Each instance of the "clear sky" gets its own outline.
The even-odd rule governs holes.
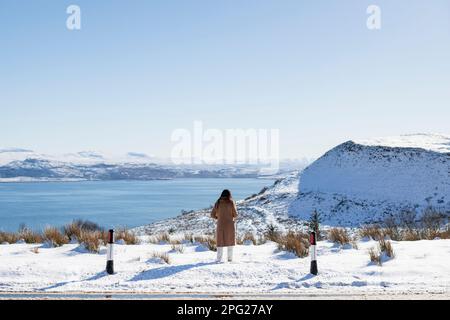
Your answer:
[[[21,147],[43,152],[58,153],[88,150],[115,152],[139,151],[167,157],[173,145],[169,138],[175,128],[192,129],[194,120],[202,120],[206,128],[280,128],[280,157],[316,157],[331,147],[347,140],[421,132],[450,133],[450,2],[446,0],[378,0],[316,1],[286,0],[127,0],[117,1],[89,0],[53,1],[0,0],[0,147]],[[69,31],[66,27],[66,7],[75,3],[81,7],[81,30]],[[382,10],[382,30],[372,31],[366,27],[367,6],[377,4]]]

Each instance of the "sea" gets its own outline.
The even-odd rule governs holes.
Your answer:
[[[184,179],[140,181],[92,181],[70,182],[36,182],[0,183],[0,231],[15,231],[24,226],[39,232],[47,226],[53,226],[60,227],[76,219],[88,220],[96,223],[105,228],[114,228],[121,227],[132,228],[179,215],[182,210],[193,210],[207,208],[215,202],[223,189],[229,189],[234,199],[239,200],[258,192],[265,186],[271,185],[274,181],[270,179],[246,178],[182,178]]]

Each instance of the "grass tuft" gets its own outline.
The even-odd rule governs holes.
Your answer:
[[[182,244],[172,244],[172,250],[176,252],[181,253],[181,254],[184,253],[185,248],[184,247]]]
[[[128,245],[134,245],[139,243],[140,242],[139,239],[135,233],[128,230],[124,228],[119,228],[115,233],[115,241],[122,240]]]
[[[53,227],[46,227],[43,233],[43,237],[44,241],[48,242],[51,246],[56,247],[58,247],[69,243],[69,238],[64,234],[60,232],[57,228]]]
[[[350,244],[351,240],[352,241],[350,236],[346,230],[342,228],[333,228],[329,230],[328,235],[328,239],[333,242],[336,243],[340,244],[342,246],[346,244]]]
[[[153,258],[158,258],[165,262],[166,264],[170,264],[171,262],[169,255],[166,253],[158,252],[154,252],[152,255]]]
[[[285,235],[277,237],[278,249],[281,250],[291,252],[297,256],[301,258],[306,257],[309,253],[309,236],[304,233],[297,233],[290,231]]]

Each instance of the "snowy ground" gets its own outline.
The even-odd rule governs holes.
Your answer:
[[[300,259],[288,253],[277,251],[276,244],[269,242],[263,245],[236,246],[234,263],[215,263],[215,254],[199,244],[185,244],[184,253],[171,252],[171,246],[161,244],[115,245],[115,274],[110,276],[103,271],[106,263],[105,247],[100,254],[87,253],[75,243],[56,248],[50,248],[40,245],[22,244],[0,245],[0,293],[13,292],[39,292],[43,293],[58,292],[106,292],[209,294],[287,295],[308,297],[332,295],[353,297],[406,296],[416,295],[440,298],[449,298],[450,280],[450,240],[423,241],[410,242],[392,242],[396,257],[380,266],[370,264],[367,250],[377,244],[372,241],[359,241],[357,249],[343,248],[326,241],[318,242],[318,256],[319,276],[309,275],[310,258]],[[169,252],[171,264],[166,264],[152,257],[152,252]],[[39,246],[38,253],[32,251]]]

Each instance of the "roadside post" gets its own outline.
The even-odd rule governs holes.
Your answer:
[[[109,274],[113,274],[114,272],[113,258],[113,254],[114,234],[114,230],[110,228],[109,233],[107,248],[107,257],[106,272]]]
[[[311,260],[310,273],[314,275],[316,275],[318,274],[318,270],[316,256],[316,234],[315,232],[311,232],[310,235],[310,252]]]

